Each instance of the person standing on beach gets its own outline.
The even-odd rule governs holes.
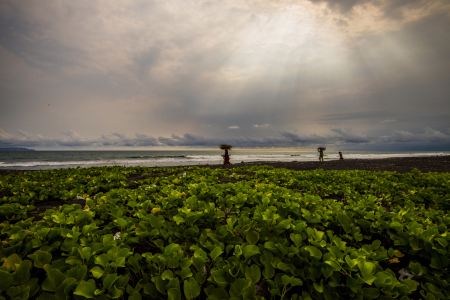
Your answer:
[[[228,149],[229,150],[231,151],[232,147],[231,145],[226,144],[222,144],[218,147],[220,147],[220,149],[225,151],[225,154],[221,156],[224,158],[224,164],[231,164],[230,161],[230,157],[228,153]]]
[[[320,147],[318,148],[319,156],[319,161],[323,162],[324,160],[323,156],[323,152],[325,149],[324,147]]]
[[[340,161],[343,161],[344,159],[342,154],[343,153],[339,151],[339,155]]]
[[[230,164],[230,158],[228,153],[228,149],[225,149],[224,162],[224,164]]]

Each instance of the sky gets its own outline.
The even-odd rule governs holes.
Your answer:
[[[446,0],[250,0],[192,1],[114,0],[40,1],[2,0],[0,4],[0,147],[21,147],[70,150],[95,149],[159,149],[216,148],[218,144],[227,143],[239,148],[283,148],[310,149],[320,146],[343,150],[416,151],[450,151],[450,2]]]

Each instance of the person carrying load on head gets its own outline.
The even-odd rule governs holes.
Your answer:
[[[319,161],[323,161],[322,162],[324,161],[323,154],[323,153],[326,149],[326,147],[321,147],[323,146],[317,148],[317,149],[319,153]]]
[[[221,156],[224,158],[224,164],[231,164],[230,161],[230,157],[228,153],[228,150],[232,151],[231,150],[232,146],[227,144],[221,144],[220,147],[220,149],[225,150],[225,154]]]

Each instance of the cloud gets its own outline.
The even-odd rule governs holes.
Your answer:
[[[261,137],[240,136],[213,138],[199,135],[187,134],[180,136],[174,134],[170,137],[163,137],[155,138],[146,134],[136,134],[132,137],[119,133],[104,135],[96,139],[85,139],[75,132],[71,131],[65,133],[64,137],[60,139],[49,139],[39,135],[25,135],[16,136],[8,133],[0,128],[0,147],[27,147],[63,149],[96,148],[133,148],[142,147],[146,148],[161,147],[175,147],[214,148],[223,143],[231,144],[237,148],[260,148],[315,147],[319,145],[335,147],[342,149],[350,148],[367,147],[371,146],[375,148],[388,150],[394,148],[398,145],[412,145],[417,148],[433,145],[439,149],[450,146],[450,134],[427,127],[421,132],[414,133],[403,130],[397,130],[388,135],[378,136],[373,136],[349,129],[333,128],[326,134],[321,135],[315,134],[306,134],[288,131],[281,131],[277,135]]]
[[[145,134],[137,134],[133,137],[129,137],[123,134],[115,133],[108,135],[103,135],[97,139],[88,139],[84,138],[74,131],[64,131],[63,133],[64,137],[59,139],[46,138],[40,134],[34,135],[27,134],[27,135],[16,136],[9,134],[0,128],[0,147],[19,147],[54,148],[88,148],[92,147],[96,148],[109,147],[107,148],[118,147],[152,147],[161,145],[156,138],[150,136]]]
[[[0,127],[18,135],[8,138],[10,142],[33,143],[39,147],[136,147],[182,145],[197,147],[215,147],[216,143],[231,141],[244,147],[288,146],[334,143],[353,145],[373,145],[383,136],[394,140],[424,139],[422,128],[427,126],[441,132],[447,132],[450,108],[449,95],[450,42],[446,28],[450,28],[448,0],[394,0],[210,1],[179,2],[175,0],[159,1],[55,2],[29,3],[25,1],[3,0],[0,10]],[[291,134],[296,129],[305,129],[304,134]],[[145,137],[135,132],[149,133]],[[354,132],[340,128],[354,128]]]

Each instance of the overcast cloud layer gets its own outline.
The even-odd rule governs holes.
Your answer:
[[[308,149],[323,145],[338,149],[381,150],[450,150],[450,2],[443,0],[377,0],[221,1],[114,1],[3,0],[0,5],[0,147],[29,147],[37,149],[141,149],[189,147],[215,148],[220,143],[230,143],[236,147],[296,147]]]

